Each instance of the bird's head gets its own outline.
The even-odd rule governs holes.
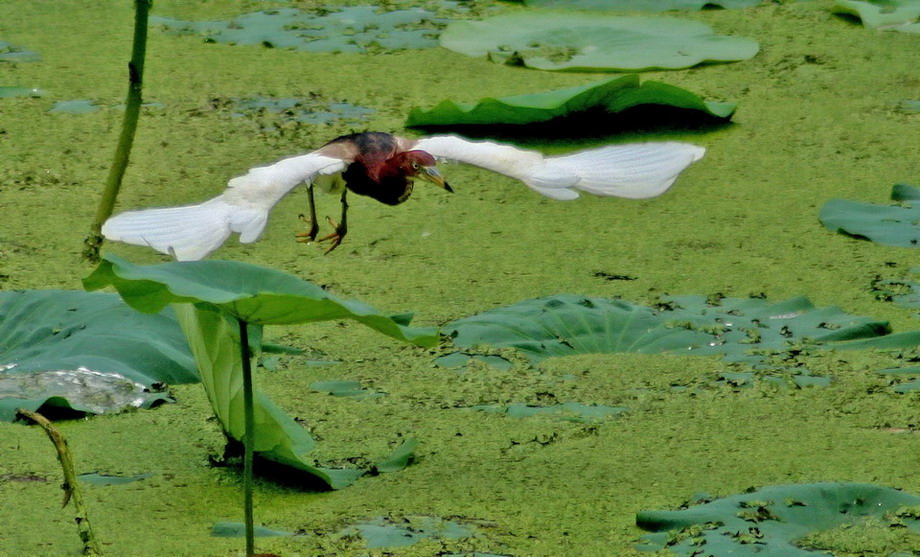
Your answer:
[[[436,167],[436,161],[434,157],[425,151],[417,150],[411,150],[396,154],[393,158],[401,171],[407,178],[419,178],[433,183],[449,192],[453,193],[452,189],[442,176]]]

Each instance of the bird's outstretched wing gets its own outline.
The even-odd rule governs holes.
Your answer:
[[[695,145],[677,142],[657,142],[615,145],[558,156],[546,157],[538,152],[486,141],[468,141],[452,135],[443,135],[419,139],[412,148],[428,152],[437,158],[474,165],[518,179],[537,192],[554,199],[569,200],[579,197],[578,190],[598,195],[632,198],[649,198],[665,193],[684,169],[704,155],[706,149]]]
[[[240,234],[240,243],[250,243],[258,239],[266,224],[269,212],[285,195],[302,182],[310,183],[319,175],[339,173],[345,169],[346,162],[341,159],[313,153],[287,158],[268,166],[253,168],[247,174],[231,179],[226,190],[220,195],[201,204],[180,207],[156,208],[122,213],[106,221],[102,228],[103,235],[108,239],[150,247],[162,253],[173,255],[178,260],[198,260],[220,247],[233,231]]]

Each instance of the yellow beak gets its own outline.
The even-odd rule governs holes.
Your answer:
[[[432,167],[423,167],[424,172],[419,174],[419,178],[429,181],[453,194],[453,190],[450,186],[444,179],[438,170],[438,169],[432,166]]]

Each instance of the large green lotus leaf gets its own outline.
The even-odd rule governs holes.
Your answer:
[[[252,325],[291,324],[347,319],[354,320],[391,337],[425,346],[431,346],[438,341],[437,332],[431,328],[407,327],[410,315],[386,316],[367,305],[356,301],[341,300],[313,284],[292,275],[269,268],[235,261],[197,261],[175,262],[147,266],[135,265],[110,253],[83,283],[89,291],[112,285],[129,305],[142,312],[155,312],[172,303],[199,303],[210,304]]]
[[[198,380],[195,366],[182,333],[169,309],[152,315],[140,314],[130,308],[116,294],[49,290],[0,292],[0,420],[12,421],[17,407],[35,410],[44,405],[100,414],[130,406],[143,406],[165,397],[144,391],[157,383],[192,383]]]
[[[226,435],[241,442],[245,431],[243,389],[243,375],[237,322],[230,322],[227,315],[211,307],[177,303],[175,310],[180,324],[188,339],[200,371],[203,386]],[[315,442],[308,432],[287,415],[263,393],[256,391],[254,403],[255,419],[255,441],[254,452],[261,457],[296,469],[316,477],[333,489],[347,487],[369,470],[328,468],[317,466],[308,455],[315,447]],[[380,472],[400,469],[408,463],[415,441],[409,441],[377,467]]]
[[[691,67],[701,63],[738,61],[753,57],[759,50],[758,42],[749,39],[715,35],[710,27],[702,23],[666,17],[622,17],[600,14],[575,14],[558,12],[504,14],[480,21],[456,21],[450,24],[440,37],[441,46],[472,56],[488,56],[492,61],[545,70],[591,71],[639,71],[655,69],[678,69]]]
[[[890,488],[868,484],[848,483],[817,483],[765,487],[758,490],[710,501],[695,501],[693,505],[678,511],[642,511],[637,514],[636,523],[641,528],[658,533],[643,536],[644,543],[639,549],[653,551],[665,549],[678,556],[703,555],[763,556],[768,555],[795,557],[828,556],[827,552],[804,549],[796,545],[796,541],[811,534],[845,525],[860,526],[868,519],[882,522],[889,529],[920,533],[920,522],[916,509],[920,502],[920,497]]]
[[[662,12],[676,10],[700,10],[706,7],[719,7],[727,9],[745,8],[762,4],[765,0],[523,0],[527,6],[547,8],[589,10]]]
[[[819,219],[828,229],[861,239],[866,239],[880,244],[901,247],[920,247],[920,227],[916,225],[920,218],[920,189],[904,184],[898,184],[892,188],[891,199],[902,204],[886,206],[836,199],[830,200],[820,210]]]
[[[534,362],[548,357],[590,353],[636,352],[641,353],[675,352],[682,354],[721,354],[732,360],[761,361],[763,352],[784,350],[796,343],[806,342],[846,347],[855,339],[874,339],[890,333],[887,323],[849,315],[836,307],[815,308],[804,296],[775,303],[761,298],[709,298],[702,296],[667,297],[658,308],[650,308],[625,301],[561,294],[548,297],[528,300],[451,322],[443,328],[457,346],[466,349],[481,345],[497,348],[517,348]]]
[[[660,105],[698,111],[715,118],[729,119],[737,106],[733,103],[704,101],[698,95],[678,87],[655,81],[641,83],[637,73],[582,86],[538,93],[495,98],[484,98],[475,104],[459,103],[446,99],[427,112],[417,107],[411,110],[405,126],[416,127],[463,125],[528,124],[548,121],[591,111],[598,111],[611,114],[642,105]]]
[[[884,30],[893,30],[910,33],[920,33],[920,0],[875,0],[871,1],[849,0],[836,0],[832,10],[836,13],[840,13],[858,17],[865,27]]]

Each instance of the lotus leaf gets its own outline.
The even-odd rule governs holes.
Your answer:
[[[0,62],[6,61],[9,62],[31,62],[39,60],[40,57],[37,53],[26,50],[3,41],[0,41]]]
[[[438,338],[433,330],[407,327],[409,316],[386,317],[364,304],[337,299],[318,287],[289,274],[245,263],[226,261],[179,262],[139,267],[113,255],[106,255],[98,267],[83,283],[89,290],[113,285],[128,304],[140,311],[155,312],[169,304],[174,304],[177,317],[190,345],[201,375],[202,383],[225,432],[231,439],[242,440],[246,429],[244,416],[243,365],[240,355],[239,321],[248,323],[249,338],[260,338],[262,325],[302,323],[340,319],[353,319],[392,337],[422,345],[432,345]],[[316,466],[307,456],[316,444],[309,434],[262,393],[256,391],[254,400],[255,436],[254,451],[264,458],[305,472],[321,480],[333,490],[345,487],[370,470],[324,468]],[[378,471],[396,470],[408,464],[415,442],[410,440],[377,467]]]
[[[341,535],[353,535],[358,532],[366,541],[366,548],[393,547],[404,547],[413,545],[424,539],[455,539],[471,537],[476,532],[472,526],[436,517],[420,516],[422,517],[407,517],[397,523],[392,519],[382,517],[364,521],[347,528],[343,531]]]
[[[875,0],[871,1],[851,0],[837,0],[832,8],[834,12],[858,17],[866,27],[884,30],[895,30],[910,33],[920,33],[920,0]]]
[[[169,304],[193,303],[213,306],[252,325],[293,324],[345,319],[354,320],[391,337],[424,346],[434,345],[439,338],[433,328],[414,328],[406,326],[412,314],[385,316],[362,302],[339,299],[313,284],[292,275],[264,267],[235,261],[202,261],[176,262],[145,266],[136,265],[109,253],[95,271],[83,281],[89,291],[112,285],[129,305],[142,312],[157,312]]]
[[[327,103],[305,98],[290,98],[257,97],[253,98],[241,98],[231,99],[233,110],[230,116],[237,117],[251,116],[266,112],[274,115],[279,119],[289,122],[298,122],[312,124],[325,124],[338,121],[357,123],[365,120],[375,110],[342,102]]]
[[[737,106],[733,103],[704,101],[697,95],[681,88],[654,81],[646,81],[640,85],[639,75],[632,74],[582,86],[532,94],[518,95],[499,98],[484,98],[474,105],[445,100],[430,110],[424,111],[416,107],[411,110],[405,126],[418,127],[461,125],[528,124],[548,121],[589,112],[610,115],[641,105],[658,105],[698,111],[705,115],[720,119],[729,119]]]
[[[483,21],[456,21],[450,24],[440,37],[441,46],[471,56],[487,56],[494,62],[525,66],[534,69],[580,71],[639,71],[655,69],[681,69],[704,63],[737,61],[753,57],[759,50],[758,42],[749,39],[715,35],[710,27],[698,22],[665,17],[621,17],[599,14],[574,14],[559,12],[501,14]]]
[[[817,483],[793,485],[771,486],[737,495],[709,501],[695,501],[681,511],[643,511],[637,514],[636,523],[641,528],[658,533],[644,536],[640,550],[655,551],[665,549],[676,555],[735,555],[739,556],[780,555],[791,557],[826,556],[826,552],[803,549],[795,543],[807,535],[845,525],[858,526],[867,519],[883,520],[890,529],[905,529],[920,535],[920,521],[914,513],[903,510],[920,504],[920,497],[889,488],[869,484],[847,483]]]
[[[627,407],[617,407],[606,405],[588,404],[572,402],[546,406],[537,406],[519,403],[515,403],[507,405],[483,405],[471,407],[472,409],[490,412],[502,413],[510,417],[522,418],[540,415],[559,415],[574,421],[590,421],[617,415],[629,411]]]
[[[920,189],[904,184],[898,184],[892,188],[891,199],[902,204],[886,206],[836,199],[827,202],[820,210],[819,219],[828,229],[861,239],[866,239],[880,244],[901,247],[918,247],[920,243],[920,228],[916,224],[920,218]]]
[[[99,413],[121,409],[127,406],[145,406],[167,398],[162,395],[149,392],[155,383],[193,383],[199,379],[185,340],[170,309],[151,315],[139,315],[114,294],[48,290],[0,292],[0,420],[13,421],[17,407],[34,410],[47,405],[84,412]]]
[[[534,362],[553,356],[593,353],[636,352],[643,353],[674,352],[688,354],[722,354],[733,360],[760,361],[761,356],[752,352],[770,350],[783,351],[795,342],[829,343],[839,346],[847,346],[846,340],[879,338],[890,333],[887,323],[849,315],[834,307],[816,308],[803,296],[775,303],[764,299],[709,298],[702,296],[667,297],[657,309],[622,301],[562,294],[549,297],[529,300],[451,322],[443,328],[458,347],[465,349],[478,345],[517,348]]]
[[[675,10],[701,10],[706,7],[719,7],[727,9],[745,8],[762,4],[765,0],[524,0],[525,5],[544,8],[575,9],[581,10],[636,11],[661,12]]]
[[[327,393],[333,396],[342,397],[369,398],[375,398],[385,396],[385,393],[371,390],[364,388],[359,381],[332,380],[334,381],[326,381],[314,382],[309,387],[315,391]]]
[[[12,86],[0,86],[0,98],[27,97],[39,97],[45,94],[42,90],[35,88]]]
[[[314,14],[291,8],[262,11],[241,15],[229,21],[208,21],[194,22],[162,17],[151,17],[150,22],[176,34],[192,34],[204,36],[206,41],[243,45],[262,45],[266,47],[315,52],[366,52],[370,50],[392,50],[430,48],[437,45],[436,35],[446,21],[433,12],[420,8],[387,11],[373,6],[349,6],[334,11],[324,10]]]

